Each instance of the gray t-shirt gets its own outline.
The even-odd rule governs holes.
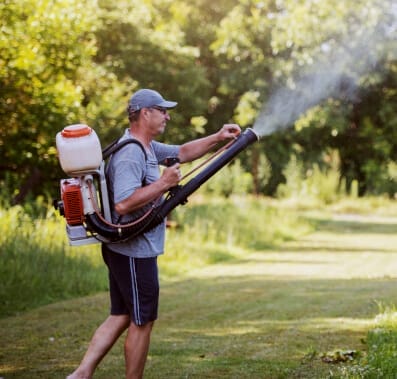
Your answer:
[[[133,214],[121,217],[114,209],[113,205],[127,198],[137,189],[141,187],[152,183],[160,178],[159,163],[169,156],[176,157],[179,152],[179,146],[175,145],[169,145],[154,141],[152,141],[149,150],[146,150],[147,158],[139,145],[133,143],[128,144],[114,154],[110,159],[107,173],[108,177],[109,194],[112,207],[112,219],[113,223],[127,222],[133,218]],[[164,253],[165,230],[165,219],[164,222],[147,232],[130,240],[123,242],[108,244],[110,249],[121,254],[137,258],[145,258],[157,256]],[[120,140],[121,141],[133,137],[128,128]]]

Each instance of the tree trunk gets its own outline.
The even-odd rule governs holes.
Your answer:
[[[29,193],[29,192],[33,191],[35,187],[39,185],[42,176],[40,170],[36,167],[34,167],[31,171],[31,172],[27,177],[23,184],[21,186],[19,190],[17,195],[13,197],[12,204],[14,205],[23,203],[26,197]]]

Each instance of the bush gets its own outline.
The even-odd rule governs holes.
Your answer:
[[[338,187],[339,187],[339,174],[337,170],[333,168],[329,168],[325,171],[322,171],[318,165],[314,164],[311,169],[304,172],[302,164],[298,162],[294,155],[284,171],[284,175],[287,180],[285,184],[280,184],[277,191],[278,198],[303,199],[308,203],[322,205],[328,205],[340,198]]]

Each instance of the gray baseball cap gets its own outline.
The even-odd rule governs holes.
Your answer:
[[[165,100],[157,91],[149,89],[140,89],[132,95],[129,101],[128,108],[128,112],[135,112],[140,110],[143,108],[149,108],[155,106],[166,108],[174,108],[177,104],[177,102]]]

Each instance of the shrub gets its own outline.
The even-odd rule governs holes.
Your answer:
[[[322,204],[328,205],[340,198],[338,187],[339,187],[339,172],[334,168],[329,168],[326,170],[321,170],[317,164],[314,164],[310,170],[304,171],[302,164],[298,162],[295,156],[292,157],[284,172],[287,182],[284,184],[280,184],[278,188],[277,195],[279,198],[304,199],[307,203],[323,205]]]

